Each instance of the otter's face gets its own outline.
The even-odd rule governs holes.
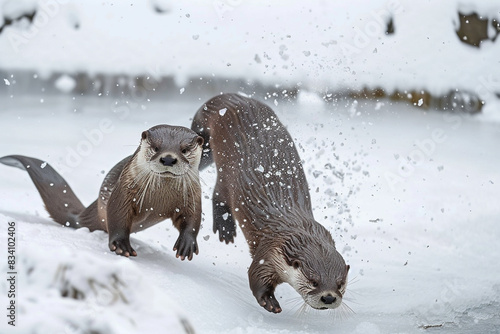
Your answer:
[[[138,156],[139,163],[143,163],[147,165],[150,171],[161,177],[168,177],[172,178],[181,177],[193,172],[197,173],[202,153],[203,138],[199,136],[193,131],[184,127],[164,125],[158,125],[142,133],[141,143]]]
[[[301,253],[289,254],[285,253],[284,258],[287,265],[286,273],[282,279],[293,287],[302,297],[307,304],[313,308],[322,310],[327,309],[333,309],[339,307],[342,303],[343,297],[347,287],[347,277],[350,266],[345,264],[345,262],[341,255],[336,251],[332,240],[332,245],[326,245],[318,243],[317,240],[309,240],[309,244],[301,246]]]

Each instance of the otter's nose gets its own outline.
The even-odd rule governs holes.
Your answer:
[[[162,157],[159,159],[160,163],[161,163],[165,166],[172,166],[176,164],[178,160],[170,155],[166,155],[168,156]]]
[[[324,296],[321,297],[321,301],[325,304],[332,304],[336,301],[336,297],[334,297],[329,294],[330,295]]]

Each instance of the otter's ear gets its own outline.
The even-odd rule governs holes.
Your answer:
[[[196,141],[198,145],[198,146],[202,146],[204,142],[204,139],[200,136],[199,135],[196,139]]]
[[[143,131],[141,136],[142,140],[146,140],[148,137],[148,131]]]

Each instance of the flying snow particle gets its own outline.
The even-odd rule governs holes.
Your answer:
[[[418,106],[422,106],[423,104],[423,100],[421,97],[418,101]]]
[[[227,108],[224,108],[219,110],[219,114],[222,116],[224,116],[227,110]]]
[[[10,81],[8,79],[4,79],[4,81],[5,85],[10,86]]]
[[[273,105],[278,106],[278,102],[275,98],[274,103],[275,104]]]
[[[229,216],[229,215],[227,212],[223,214],[222,217],[224,220],[227,220]]]
[[[47,166],[47,162],[43,162],[40,166],[41,169],[42,167],[42,169],[46,167]]]
[[[261,165],[260,165],[256,168],[255,169],[255,170],[260,172],[264,172],[264,167]]]
[[[183,94],[185,90],[184,86],[183,88],[180,89],[180,94]]]

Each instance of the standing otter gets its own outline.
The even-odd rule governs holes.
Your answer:
[[[46,208],[53,220],[63,225],[74,228],[87,227],[90,231],[101,230],[109,232],[109,248],[117,254],[127,256],[137,256],[137,252],[130,245],[130,233],[140,231],[168,218],[172,219],[174,226],[179,230],[180,234],[173,248],[178,258],[191,260],[194,253],[199,254],[196,238],[201,224],[201,190],[198,171],[202,150],[203,139],[188,128],[165,125],[158,125],[143,132],[140,144],[134,154],[124,159],[114,166],[106,176],[101,186],[98,198],[86,209],[64,179],[47,163],[35,158],[13,155],[0,158],[0,163],[26,170],[40,193]]]
[[[288,282],[302,297],[307,304],[316,309],[332,309],[341,305],[346,286],[349,267],[337,251],[330,233],[321,225],[314,220],[307,183],[300,159],[291,136],[272,110],[261,102],[235,94],[222,94],[207,101],[198,111],[192,123],[192,129],[203,137],[206,146],[200,164],[201,170],[215,161],[217,172],[217,179],[213,195],[213,233],[219,232],[220,241],[233,242],[236,231],[234,218],[238,221],[249,246],[253,261],[248,271],[250,287],[259,304],[270,312],[278,313],[282,310],[274,295],[275,287],[282,282]]]

